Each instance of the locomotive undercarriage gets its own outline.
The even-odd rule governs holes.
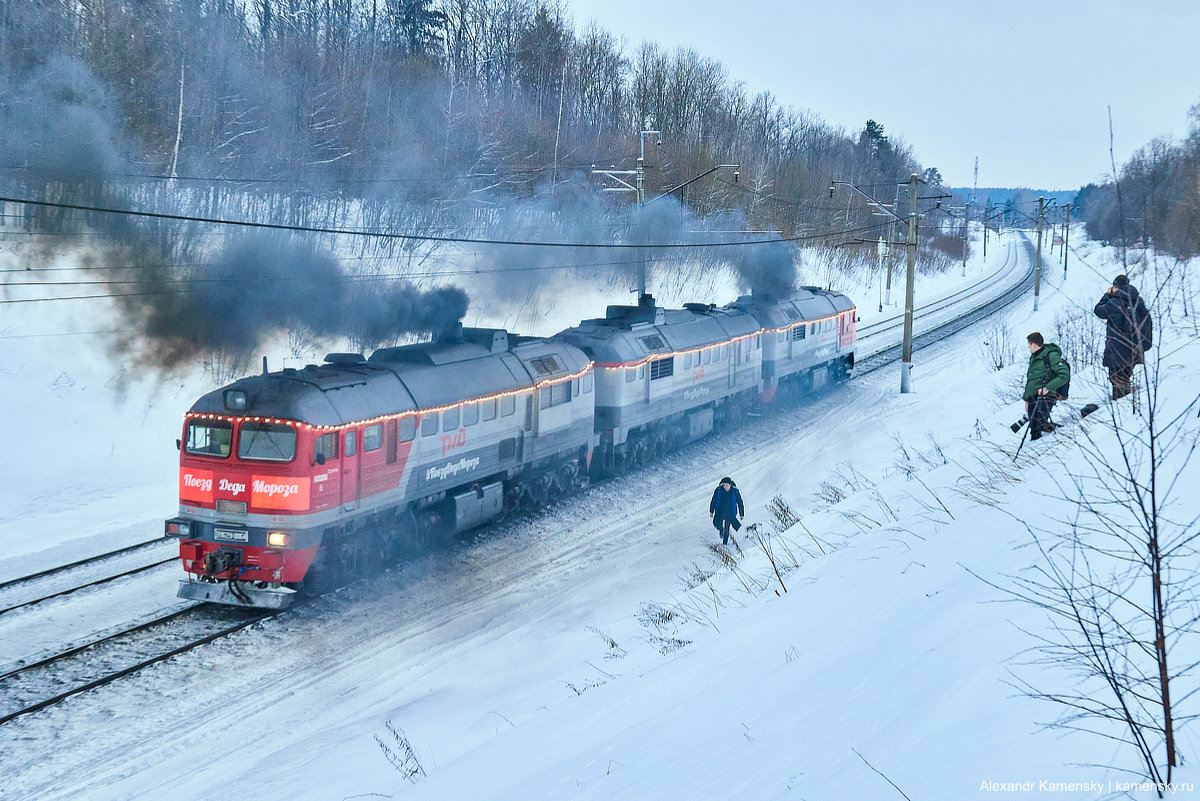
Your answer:
[[[514,511],[526,513],[554,502],[586,484],[586,453],[579,451],[560,458],[549,458],[511,477],[500,474],[398,507],[363,516],[343,526],[326,529],[316,558],[297,588],[309,595],[320,595],[351,580],[379,572],[401,561],[427,552],[460,533],[490,522],[497,522]]]

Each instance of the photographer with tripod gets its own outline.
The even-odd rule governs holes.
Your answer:
[[[1069,364],[1062,356],[1061,349],[1054,343],[1046,344],[1040,332],[1032,332],[1027,337],[1028,348],[1031,354],[1023,397],[1026,404],[1026,414],[1024,419],[1013,426],[1014,434],[1019,428],[1021,423],[1028,419],[1030,440],[1037,440],[1044,433],[1053,431],[1056,426],[1050,422],[1050,413],[1056,400],[1066,397],[1071,377]]]

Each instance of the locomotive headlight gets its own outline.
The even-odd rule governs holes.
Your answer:
[[[277,531],[273,531],[268,533],[267,541],[269,546],[274,547],[287,547],[290,543],[290,536],[287,532]]]
[[[225,408],[232,411],[245,411],[247,407],[247,401],[246,392],[239,390],[225,390],[223,398]]]
[[[167,521],[165,527],[165,535],[171,537],[186,538],[190,536],[190,523],[178,521]]]

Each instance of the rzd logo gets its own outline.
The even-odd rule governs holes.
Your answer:
[[[460,427],[455,434],[445,435],[441,437],[442,449],[442,455],[444,456],[449,452],[465,445],[466,443],[466,435],[465,428]]]

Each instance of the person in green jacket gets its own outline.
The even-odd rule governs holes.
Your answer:
[[[1027,337],[1027,343],[1031,355],[1023,397],[1026,404],[1026,414],[1029,419],[1030,438],[1036,440],[1045,432],[1053,431],[1056,426],[1049,419],[1054,403],[1059,397],[1059,390],[1070,383],[1070,367],[1063,359],[1061,349],[1054,343],[1045,343],[1042,333],[1032,332]]]

